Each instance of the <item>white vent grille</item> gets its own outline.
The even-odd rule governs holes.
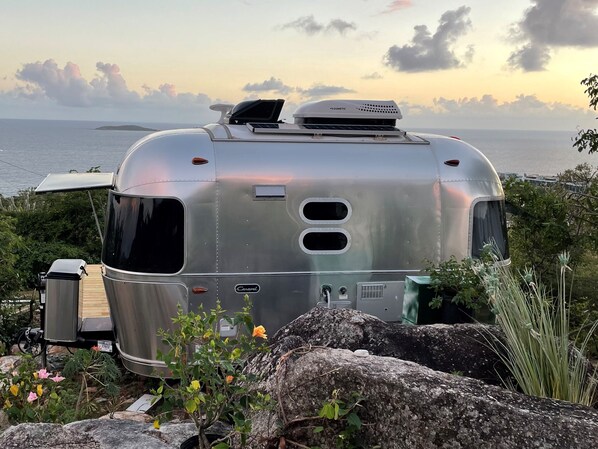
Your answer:
[[[397,108],[395,105],[385,104],[365,103],[362,105],[357,107],[357,110],[364,112],[371,113],[391,114],[395,114],[399,113],[398,106]]]
[[[383,299],[384,295],[384,284],[371,284],[367,285],[361,285],[361,300],[378,300]]]

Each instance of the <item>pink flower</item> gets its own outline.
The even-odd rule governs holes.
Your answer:
[[[52,380],[52,381],[57,383],[63,381],[65,378],[61,376],[57,376],[59,375],[56,376],[49,379]]]
[[[30,404],[31,403],[38,399],[38,397],[36,393],[34,392],[30,392],[28,397],[27,400]]]
[[[39,379],[46,379],[50,376],[50,372],[49,374],[46,369],[41,369],[37,372]]]

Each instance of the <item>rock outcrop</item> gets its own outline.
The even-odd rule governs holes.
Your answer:
[[[490,448],[504,449],[527,448],[558,449],[564,448],[593,449],[598,447],[598,410],[559,401],[529,397],[491,384],[499,382],[496,371],[505,372],[500,360],[489,347],[489,340],[502,336],[493,326],[463,325],[404,326],[386,323],[356,310],[316,308],[283,328],[270,340],[272,352],[261,354],[249,362],[248,370],[261,376],[261,380],[253,388],[271,395],[275,402],[274,408],[254,412],[251,448],[314,447],[333,448],[339,435],[347,429],[348,419],[330,420],[318,417],[319,409],[333,397],[346,402],[355,393],[361,398],[360,406],[354,409],[364,425],[347,438],[354,438],[357,447],[392,449],[467,449]],[[0,435],[0,448],[105,449],[121,448],[178,449],[181,442],[195,433],[192,423],[165,424],[157,431],[151,423],[109,419],[78,421],[64,426],[53,424],[23,424],[11,427]],[[136,416],[141,422],[148,418]]]
[[[435,370],[451,373],[458,373],[465,376],[479,379],[491,384],[500,385],[500,379],[506,377],[508,373],[497,355],[490,347],[489,342],[494,338],[501,338],[501,334],[497,326],[468,324],[448,325],[443,324],[416,326],[385,322],[373,316],[350,309],[329,309],[322,307],[317,307],[306,313],[278,331],[272,340],[275,355],[282,351],[287,352],[295,347],[308,345],[351,350],[366,349],[370,354],[391,357],[415,362]]]
[[[413,328],[389,325],[357,311],[315,309],[282,329],[273,338],[272,353],[255,358],[250,370],[266,375],[259,388],[279,401],[275,410],[257,412],[254,417],[254,438],[258,441],[269,441],[263,447],[275,448],[280,439],[299,442],[306,446],[335,447],[334,441],[346,426],[347,422],[318,419],[318,410],[335,394],[345,402],[355,392],[364,400],[358,414],[364,424],[355,436],[365,448],[378,445],[383,449],[405,448],[457,448],[461,449],[496,448],[598,448],[598,410],[564,402],[530,397],[468,377],[446,373],[395,357],[408,358],[448,372],[456,371],[482,373],[479,377],[483,379],[497,361],[492,353],[481,356],[488,347],[478,326],[424,326]],[[351,351],[366,348],[373,355],[359,356]],[[318,425],[324,427],[323,432],[313,432]],[[331,349],[345,345],[348,349]]]
[[[36,423],[21,424],[11,427],[0,436],[0,447],[4,449],[37,449],[41,448],[64,449],[179,449],[181,442],[194,434],[195,430],[193,423],[164,424],[158,431],[150,424],[145,424],[129,420],[108,419],[78,421],[64,426],[58,424]]]

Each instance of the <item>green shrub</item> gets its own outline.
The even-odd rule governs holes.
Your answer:
[[[78,350],[67,360],[63,372],[64,375],[69,378],[79,386],[77,398],[74,409],[74,415],[75,419],[80,419],[86,417],[92,416],[101,409],[96,400],[104,395],[112,398],[116,397],[120,392],[120,388],[117,383],[121,377],[121,373],[119,369],[111,355],[99,351],[97,347],[93,347],[89,350],[83,349]]]
[[[33,422],[44,422],[67,423],[74,420],[74,412],[73,405],[75,401],[73,390],[65,378],[56,374],[51,373],[44,369],[38,369],[33,359],[27,356],[22,361],[14,372],[7,374],[0,373],[0,395],[3,409],[12,423]]]
[[[466,258],[459,261],[453,256],[448,260],[435,264],[428,262],[425,271],[429,273],[430,279],[430,285],[436,295],[430,303],[431,308],[440,308],[442,305],[442,294],[449,295],[453,303],[474,310],[476,310],[487,305],[488,297],[480,276],[478,274],[480,270],[483,271],[485,266],[493,261],[488,250],[484,250],[481,260],[475,260],[471,258]]]
[[[220,419],[226,419],[232,422],[235,433],[239,436],[242,446],[245,447],[247,435],[251,429],[251,423],[246,415],[247,410],[266,406],[270,397],[248,391],[249,381],[254,378],[243,371],[247,359],[256,352],[266,350],[265,341],[267,337],[263,326],[254,326],[250,312],[251,308],[249,297],[245,295],[245,307],[229,318],[219,304],[207,313],[200,307],[197,313],[183,313],[180,307],[177,316],[173,320],[173,331],[167,332],[162,330],[159,334],[163,342],[169,349],[166,353],[158,352],[158,359],[164,362],[172,377],[180,381],[177,385],[164,379],[159,388],[153,392],[167,401],[173,408],[186,412],[194,422],[198,433],[200,449],[212,447],[205,434],[206,429]],[[219,331],[219,323],[223,320],[237,327],[237,335],[232,338],[221,338]],[[219,449],[230,447],[223,440],[213,444]]]

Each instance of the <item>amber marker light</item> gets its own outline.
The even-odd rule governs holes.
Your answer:
[[[207,292],[208,290],[207,288],[203,287],[193,287],[192,290],[193,293],[196,294],[202,294]]]
[[[209,162],[207,159],[200,157],[194,157],[192,160],[192,164],[195,165],[203,165],[208,163]]]

